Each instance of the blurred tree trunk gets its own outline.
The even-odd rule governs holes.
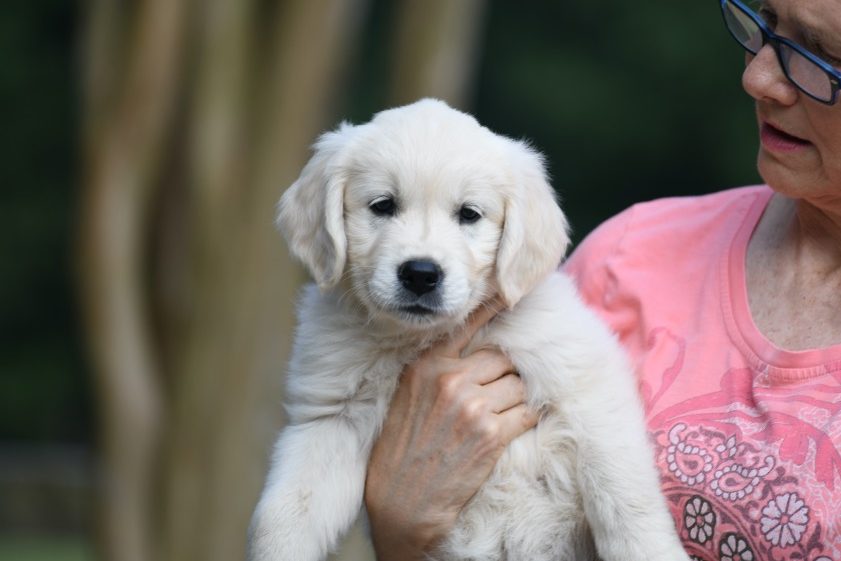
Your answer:
[[[84,44],[83,172],[79,244],[81,297],[99,401],[101,488],[97,529],[100,552],[107,561],[226,561],[243,558],[247,522],[263,481],[270,445],[281,422],[281,384],[292,327],[294,297],[304,275],[289,259],[273,226],[275,202],[301,169],[316,134],[336,121],[331,93],[337,92],[367,10],[367,0],[288,0],[271,4],[258,0],[88,0]],[[400,102],[432,94],[461,107],[465,104],[482,0],[434,1],[406,0],[397,27],[394,92]],[[346,559],[370,558],[370,548],[354,546],[339,557]]]
[[[394,40],[394,54],[391,84],[391,99],[395,105],[409,103],[421,97],[435,97],[446,101],[452,106],[463,109],[468,109],[480,47],[480,42],[487,0],[402,0],[398,15]]]
[[[90,52],[85,102],[84,177],[81,242],[82,296],[100,403],[101,489],[99,544],[106,559],[144,561],[156,557],[153,535],[154,487],[164,409],[164,398],[161,387],[161,369],[151,331],[144,257],[146,237],[157,168],[174,104],[182,55],[183,5],[167,0],[151,0],[137,6],[127,40],[121,32],[128,29],[124,7],[104,0],[91,3],[86,46]]]

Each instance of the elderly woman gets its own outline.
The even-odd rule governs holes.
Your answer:
[[[577,279],[584,298],[610,323],[636,364],[663,488],[687,552],[701,560],[788,560],[827,561],[841,559],[841,107],[836,104],[841,77],[841,0],[765,0],[755,12],[739,0],[720,0],[724,23],[747,54],[742,86],[755,101],[760,141],[758,169],[766,185],[736,189],[696,198],[668,199],[637,205],[602,225],[584,241],[564,267]],[[452,526],[462,507],[486,478],[506,444],[537,422],[522,405],[522,387],[511,379],[511,365],[501,353],[492,362],[449,356],[443,344],[407,368],[370,461],[365,497],[379,560],[421,559]],[[460,392],[439,392],[441,379],[461,387]],[[481,414],[463,405],[478,400],[486,405]],[[497,375],[497,381],[480,385],[490,371]],[[489,317],[476,317],[471,327],[476,328]]]

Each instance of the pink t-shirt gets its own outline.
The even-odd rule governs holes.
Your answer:
[[[672,198],[636,205],[602,225],[582,243],[564,267],[577,280],[583,297],[612,326],[631,355],[637,369],[665,495],[688,553],[695,559],[707,561],[840,561],[841,553],[841,345],[795,353],[778,348],[759,332],[750,315],[745,286],[745,258],[747,243],[772,194],[766,186],[737,189],[695,198]]]

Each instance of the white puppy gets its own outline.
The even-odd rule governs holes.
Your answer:
[[[251,525],[250,558],[255,561],[313,561],[324,559],[361,510],[368,457],[403,367],[430,343],[460,328],[471,311],[498,292],[509,307],[474,338],[472,349],[496,345],[508,355],[527,386],[527,402],[542,414],[538,426],[511,443],[487,482],[461,513],[456,529],[435,555],[438,559],[551,561],[687,561],[661,494],[631,371],[612,335],[580,301],[570,280],[556,270],[568,243],[565,218],[556,203],[539,154],[525,144],[495,134],[439,100],[423,100],[408,106],[382,112],[360,127],[344,124],[319,138],[312,159],[281,200],[278,222],[293,252],[309,269],[319,286],[305,289],[299,308],[300,319],[288,376],[287,403],[289,423],[278,439],[270,473]]]

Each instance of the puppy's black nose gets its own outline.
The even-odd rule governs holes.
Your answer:
[[[432,261],[424,260],[409,260],[400,265],[397,274],[400,281],[403,287],[417,295],[420,296],[434,290],[441,280],[443,273],[438,265]]]

